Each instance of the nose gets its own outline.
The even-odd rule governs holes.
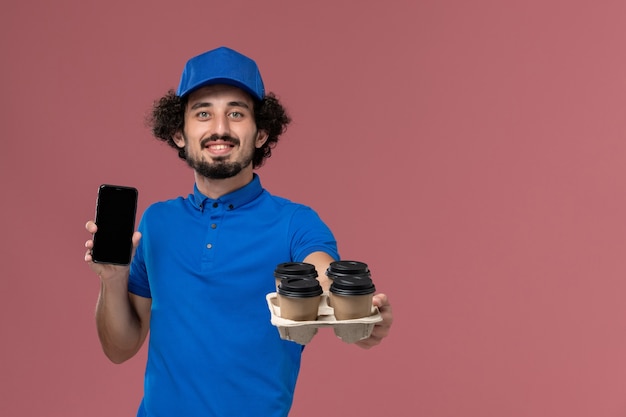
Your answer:
[[[229,120],[227,115],[219,115],[214,117],[213,134],[220,136],[229,135],[230,131],[230,127]]]

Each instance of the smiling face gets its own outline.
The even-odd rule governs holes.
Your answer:
[[[183,132],[174,138],[177,146],[185,148],[187,163],[200,175],[209,179],[224,179],[239,176],[252,177],[252,160],[255,149],[261,147],[267,139],[267,134],[257,129],[254,118],[254,102],[248,94],[238,88],[226,85],[211,85],[198,89],[190,94],[185,111]]]

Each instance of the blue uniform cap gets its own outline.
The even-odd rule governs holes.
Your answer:
[[[185,65],[177,92],[178,96],[182,97],[203,86],[215,84],[225,84],[234,86],[247,92],[256,100],[262,100],[265,95],[264,86],[259,69],[254,61],[234,50],[223,46],[192,58]]]

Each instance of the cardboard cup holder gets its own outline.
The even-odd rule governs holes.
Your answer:
[[[382,321],[382,317],[377,307],[372,306],[372,310],[369,316],[357,319],[343,320],[337,320],[334,315],[334,310],[329,304],[329,299],[327,291],[322,294],[319,306],[317,319],[312,321],[296,321],[282,318],[280,315],[280,308],[278,304],[277,293],[268,293],[266,297],[269,309],[271,313],[271,324],[277,327],[281,338],[285,340],[293,341],[302,345],[309,343],[320,327],[332,327],[337,337],[347,343],[354,343],[365,338],[369,337],[375,324]]]

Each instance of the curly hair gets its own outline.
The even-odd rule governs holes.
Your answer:
[[[155,137],[177,150],[180,158],[186,161],[185,148],[179,148],[173,140],[174,135],[178,132],[182,132],[184,127],[184,116],[187,103],[187,97],[180,98],[173,90],[169,90],[165,95],[153,103],[152,110],[147,119],[147,123]],[[267,158],[271,157],[272,149],[277,145],[280,135],[284,133],[291,120],[285,109],[273,93],[268,93],[261,101],[254,101],[254,116],[257,129],[267,131],[268,138],[262,147],[255,149],[252,163],[254,169],[262,166]]]

